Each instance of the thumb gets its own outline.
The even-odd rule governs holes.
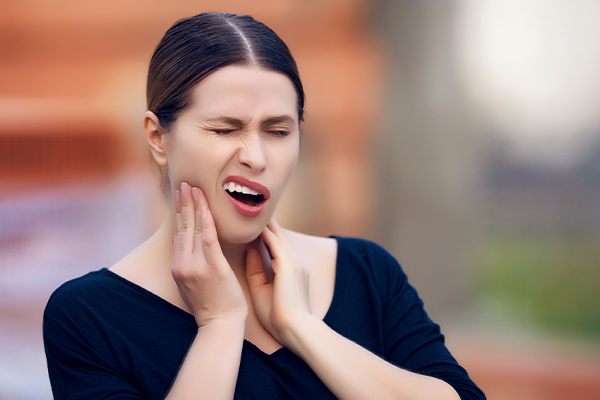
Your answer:
[[[257,288],[269,283],[268,277],[265,270],[259,251],[253,246],[249,246],[246,252],[246,264],[245,269],[246,277],[250,290]]]
[[[263,326],[268,326],[269,316],[272,304],[273,286],[269,281],[260,252],[255,246],[250,246],[246,252],[246,279],[248,286],[251,299],[258,319]]]

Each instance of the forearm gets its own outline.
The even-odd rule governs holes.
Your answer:
[[[240,364],[245,325],[243,320],[218,321],[204,327],[200,328],[183,362],[172,387],[166,399],[171,400],[177,400],[203,398],[212,399],[232,399],[234,394]]]
[[[395,399],[438,399],[458,400],[459,396],[451,386],[442,380],[404,370],[378,357],[364,348],[337,333],[319,319],[311,317],[289,330],[286,334],[286,341],[288,346],[311,367],[325,385],[340,399]]]

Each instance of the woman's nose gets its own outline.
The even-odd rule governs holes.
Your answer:
[[[265,169],[266,165],[266,157],[263,145],[264,145],[259,132],[250,132],[242,136],[241,143],[238,155],[239,161],[251,169],[259,172]]]

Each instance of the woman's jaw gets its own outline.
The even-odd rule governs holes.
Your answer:
[[[212,216],[220,245],[229,247],[233,246],[248,245],[257,239],[271,219],[274,214],[277,200],[279,196],[276,195],[266,200],[263,208],[259,215],[252,217],[242,215],[236,208],[232,201],[228,199],[228,194],[222,189],[212,193],[204,191],[209,203],[209,209]],[[168,231],[174,234],[176,228],[175,223],[175,202],[173,193],[171,198],[166,201],[166,206],[170,209],[164,222],[169,227]]]

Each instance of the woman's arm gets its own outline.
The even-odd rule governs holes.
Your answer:
[[[388,362],[334,331],[322,321],[315,317],[307,317],[306,319],[295,324],[293,328],[285,334],[287,345],[308,364],[326,386],[340,399],[408,399],[424,399],[455,400],[459,399],[457,392],[447,383],[439,379],[407,371]]]
[[[232,319],[230,320],[215,320],[199,329],[195,339],[192,343],[166,399],[175,400],[203,398],[212,399],[233,399],[240,363],[244,334],[245,319]]]
[[[273,220],[262,233],[271,255],[271,262],[275,275],[273,283],[269,282],[264,265],[254,251],[249,255],[246,269],[248,282],[260,322],[271,333],[306,362],[329,389],[342,399],[465,399],[476,400],[485,399],[485,395],[472,381],[465,370],[457,363],[444,344],[444,338],[437,324],[428,318],[422,302],[394,257],[379,245],[362,239],[355,239],[346,244],[361,249],[359,258],[353,260],[371,273],[377,293],[372,295],[380,299],[383,345],[381,358],[331,329],[327,324],[310,313],[307,298],[308,289],[305,277],[300,273],[277,223]]]
[[[133,382],[109,365],[106,359],[101,358],[102,349],[85,343],[83,338],[77,336],[77,329],[65,329],[72,322],[68,319],[54,320],[46,312],[44,322],[44,342],[50,379],[55,399],[132,399],[140,400],[147,397],[138,390]],[[178,400],[203,398],[212,399],[229,399],[233,398],[239,368],[244,336],[244,320],[215,320],[200,329],[192,343],[166,398]],[[54,314],[55,306],[52,302],[50,311]]]
[[[176,193],[176,205],[175,214],[176,230],[173,236],[174,256],[171,271],[183,299],[194,315],[199,329],[167,398],[176,399],[206,398],[211,399],[229,399],[233,398],[240,362],[247,314],[247,305],[243,292],[235,275],[223,254],[219,243],[215,225],[206,197],[202,190],[183,181]]]

